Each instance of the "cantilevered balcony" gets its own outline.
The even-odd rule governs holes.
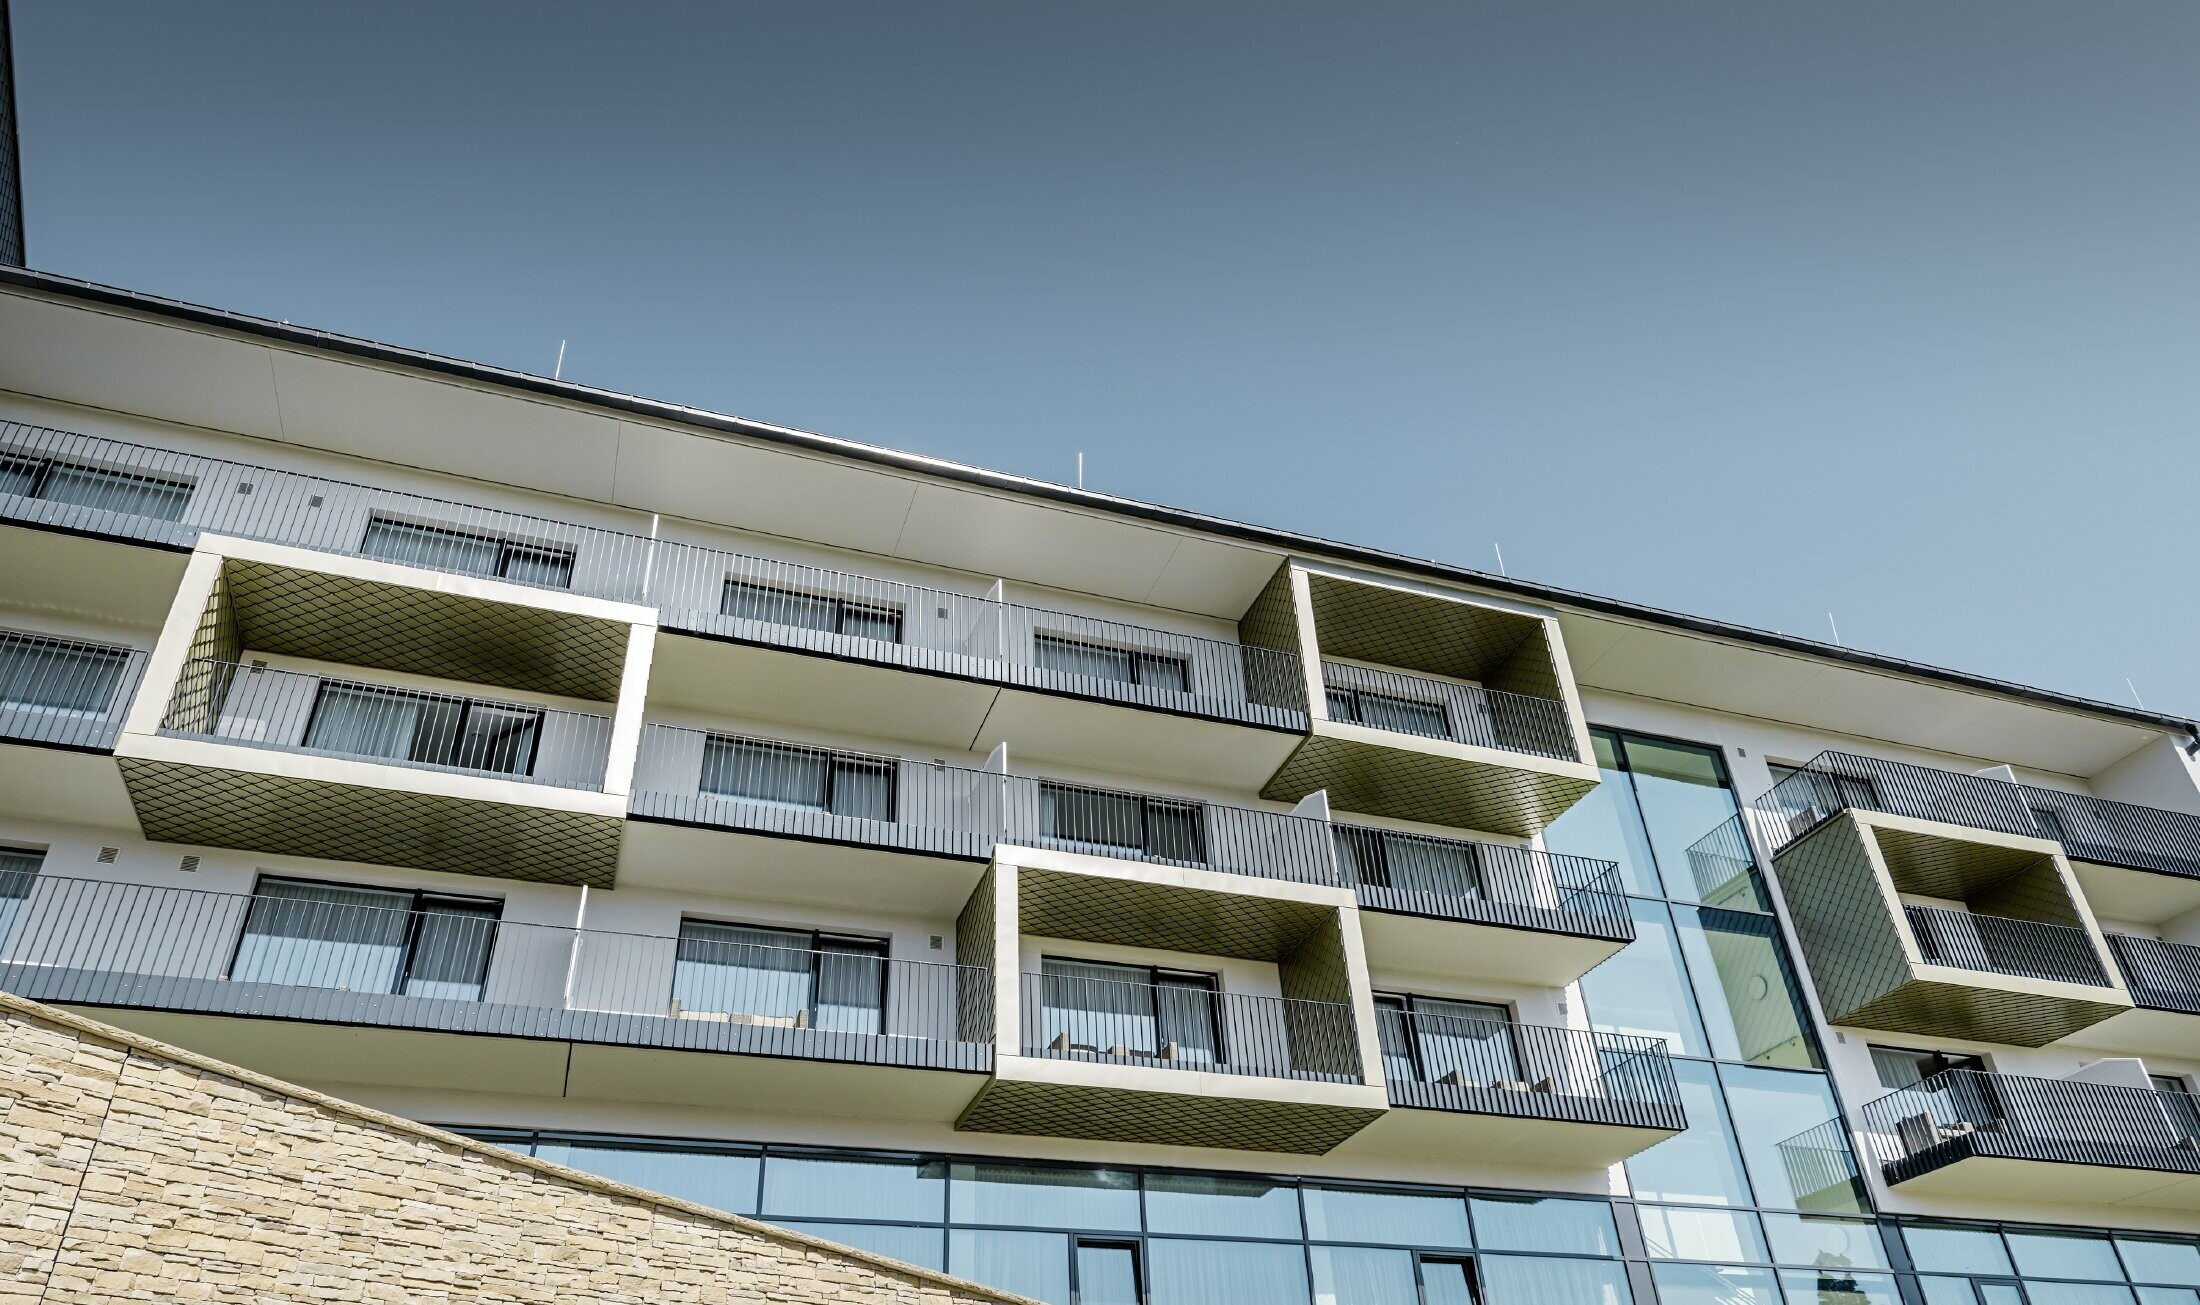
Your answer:
[[[252,894],[233,894],[0,870],[0,990],[67,1006],[100,1008],[111,1021],[289,1079],[707,1105],[736,1100],[760,1109],[812,1109],[831,1102],[945,1123],[972,1098],[992,1064],[991,992],[984,969],[888,958],[879,952],[758,946],[741,930],[707,926],[673,936],[580,929],[505,920],[495,899],[268,879]]]
[[[1601,1168],[1625,1159],[1686,1128],[1687,1123],[1676,1079],[1663,1040],[1380,1007],[1377,1015],[1386,1084],[1394,1110],[1353,1140],[1355,1149],[1393,1151],[1427,1157],[1501,1161],[1560,1167]]]
[[[189,550],[205,535],[261,541],[653,608],[665,628],[717,644],[668,648],[660,675],[674,693],[684,681],[742,695],[744,711],[934,743],[1015,740],[1030,755],[1125,767],[1176,769],[1180,778],[1229,773],[1249,786],[1267,778],[1306,725],[1304,675],[1295,653],[1010,601],[999,583],[982,592],[957,592],[215,458],[9,423],[0,426],[0,523]],[[939,678],[923,691],[894,676],[912,672]]]
[[[1953,1069],[1868,1102],[1861,1109],[1861,1131],[1868,1154],[1888,1185],[1904,1193],[2042,1200],[2065,1204],[2137,1205],[2180,1210],[2200,1210],[2200,1099],[2119,1081],[2030,1077]]]
[[[57,637],[32,631],[0,629],[0,741],[95,753],[111,752],[145,664],[145,653],[140,649],[98,642]]]
[[[2105,935],[2111,954],[2136,1007],[2086,1030],[2075,1039],[2089,1047],[2149,1057],[2189,1058],[2200,1044],[2200,946],[2112,932]]]
[[[1360,1081],[1358,1042],[1350,1005],[1054,973],[1022,975],[1022,1054],[1031,1057],[1258,1077],[1345,1083]]]
[[[1556,622],[1545,615],[1485,601],[1290,565],[1281,571],[1239,624],[1245,641],[1297,652],[1310,670],[1308,694],[1313,708],[1308,737],[1263,790],[1271,799],[1294,800],[1323,789],[1338,809],[1524,837],[1537,833],[1598,782]]]

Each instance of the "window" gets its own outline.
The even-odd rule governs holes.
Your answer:
[[[1875,1044],[1868,1048],[1880,1085],[1891,1091],[1915,1087],[1925,1080],[1950,1070],[1986,1071],[1987,1061],[1977,1055],[1881,1046]]]
[[[230,970],[231,980],[465,1001],[481,1001],[501,909],[496,900],[432,893],[265,877],[257,883]]]
[[[2182,1138],[2200,1140],[2200,1099],[2196,1099],[2188,1082],[2179,1076],[2165,1075],[2149,1075],[2150,1082],[2162,1099],[2162,1107],[2172,1127]]]
[[[326,682],[320,686],[302,746],[313,750],[512,775],[532,774],[544,710],[350,683]]]
[[[1325,695],[1330,719],[1395,732],[1437,738],[1453,738],[1447,709],[1443,703],[1424,701],[1362,689],[1329,687]]]
[[[1352,885],[1453,898],[1480,898],[1484,893],[1478,848],[1473,843],[1339,824],[1331,830],[1340,866]]]
[[[1214,975],[1149,967],[1041,957],[1042,1010],[1039,1043],[1049,1050],[1097,1055],[1135,1055],[1195,1063],[1222,1063],[1226,1058],[1220,1038],[1217,979]]]
[[[1553,1197],[1476,1197],[1469,1202],[1479,1244],[1484,1248],[1582,1255],[1617,1256],[1620,1252],[1610,1204],[1602,1200],[1584,1200]]]
[[[543,1143],[534,1153],[541,1158],[605,1178],[736,1214],[755,1214],[760,1158],[751,1152],[708,1149],[702,1142],[655,1146],[619,1141],[577,1141]]]
[[[1142,1305],[1143,1297],[1137,1244],[1128,1242],[1107,1242],[1080,1239],[1076,1244],[1070,1297],[1074,1305]]]
[[[1509,1009],[1489,1003],[1386,994],[1376,997],[1379,1036],[1387,1078],[1477,1088],[1521,1081],[1520,1061]]]
[[[888,822],[894,820],[896,763],[889,758],[837,752],[766,741],[712,735],[705,741],[699,789],[706,794]]]
[[[514,542],[494,536],[406,522],[377,515],[370,518],[360,551],[367,556],[434,569],[506,579],[538,587],[570,589],[576,554],[571,549],[551,545]]]
[[[958,1223],[1048,1228],[1137,1232],[1139,1225],[1138,1177],[1134,1171],[1004,1163],[957,1163],[951,1167],[950,1194],[951,1218]]]
[[[903,641],[903,610],[898,607],[823,596],[744,581],[728,579],[724,586],[721,611],[727,616],[776,625],[827,632],[897,644]]]
[[[1041,837],[1074,850],[1204,865],[1204,804],[1195,801],[1131,794],[1044,781],[1039,784]]]
[[[1470,1245],[1465,1201],[1458,1196],[1427,1191],[1349,1187],[1308,1186],[1302,1189],[1310,1238],[1320,1241],[1370,1242],[1443,1248],[1463,1248]]]
[[[1297,1240],[1302,1236],[1296,1188],[1289,1183],[1258,1178],[1194,1174],[1151,1173],[1146,1177],[1146,1222],[1151,1231],[1206,1236],[1271,1238]]]
[[[1773,917],[1754,913],[1675,904],[1672,910],[1676,936],[1684,955],[1700,1018],[1716,1059],[1799,1068],[1820,1068],[1815,1040],[1809,1031],[1806,1012],[1787,968]]]
[[[687,919],[681,923],[676,952],[672,996],[682,1017],[722,1017],[736,1022],[870,1034],[882,1034],[888,944],[879,939]]]
[[[1546,829],[1545,846],[1551,851],[1618,862],[1628,892],[1691,901],[1715,900],[1722,905],[1766,909],[1766,900],[1751,867],[1738,863],[1748,856],[1746,840],[1721,841],[1707,838],[1735,819],[1740,810],[1718,748],[1592,727],[1591,738],[1603,782]]]
[[[134,472],[98,468],[52,459],[13,454],[0,454],[0,493],[166,521],[180,521],[194,485],[189,481],[156,477]]]
[[[0,706],[90,716],[104,715],[112,704],[129,654],[121,648],[104,648],[11,631],[0,631]]]
[[[2067,843],[2068,839],[2060,816],[2055,811],[2039,808],[2032,808],[2031,813],[2040,836],[2061,843]]]
[[[0,847],[0,955],[4,955],[5,948],[11,936],[15,923],[30,895],[43,859],[42,853]]]
[[[1045,633],[1034,636],[1037,667],[1055,672],[1186,693],[1189,688],[1189,661],[1182,657],[1096,644]]]
[[[943,1218],[946,1181],[943,1165],[898,1157],[823,1157],[771,1155],[766,1160],[761,1213],[770,1218],[825,1218],[843,1220],[906,1220],[937,1225]]]

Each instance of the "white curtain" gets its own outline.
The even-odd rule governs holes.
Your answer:
[[[685,1010],[745,1014],[788,1019],[812,1006],[813,955],[809,933],[686,920],[681,926],[674,977],[674,997]]]
[[[371,519],[360,550],[366,555],[434,569],[489,576],[497,575],[502,547],[498,541],[453,531],[380,518]]]
[[[1351,1247],[1316,1246],[1312,1248],[1315,1305],[1421,1305],[1410,1251]]]
[[[1152,1305],[1307,1305],[1309,1299],[1304,1252],[1298,1244],[1278,1244],[1148,1239],[1149,1299]]]
[[[231,973],[232,980],[391,994],[403,970],[411,893],[283,880],[263,880],[255,893]]]
[[[414,742],[430,704],[429,700],[411,695],[333,684],[322,685],[304,743],[307,748],[356,756],[402,759],[412,757]]]
[[[169,521],[180,520],[191,493],[189,484],[94,468],[55,464],[49,470],[39,496],[44,500]]]
[[[1157,1051],[1154,989],[1146,982],[1144,969],[1043,957],[1043,1020],[1039,1041],[1045,1046],[1065,1032],[1073,1045],[1105,1050],[1119,1044],[1137,1053]]]
[[[0,705],[96,715],[104,714],[111,706],[126,657],[122,651],[59,643],[50,640],[13,633],[0,633]]]

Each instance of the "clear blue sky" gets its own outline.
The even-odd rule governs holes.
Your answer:
[[[2200,7],[2187,0],[1913,0],[1151,4],[192,4],[14,0],[30,259],[42,269],[547,374],[563,336],[570,379],[1065,481],[1083,449],[1092,487],[1486,568],[1499,540],[1513,574],[1818,637],[1830,608],[1849,644],[2115,700],[2200,712],[2200,253]]]

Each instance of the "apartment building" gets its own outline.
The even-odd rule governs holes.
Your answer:
[[[0,268],[0,987],[406,1118],[1054,1303],[2200,1305],[2200,739],[2184,720],[66,280]]]

